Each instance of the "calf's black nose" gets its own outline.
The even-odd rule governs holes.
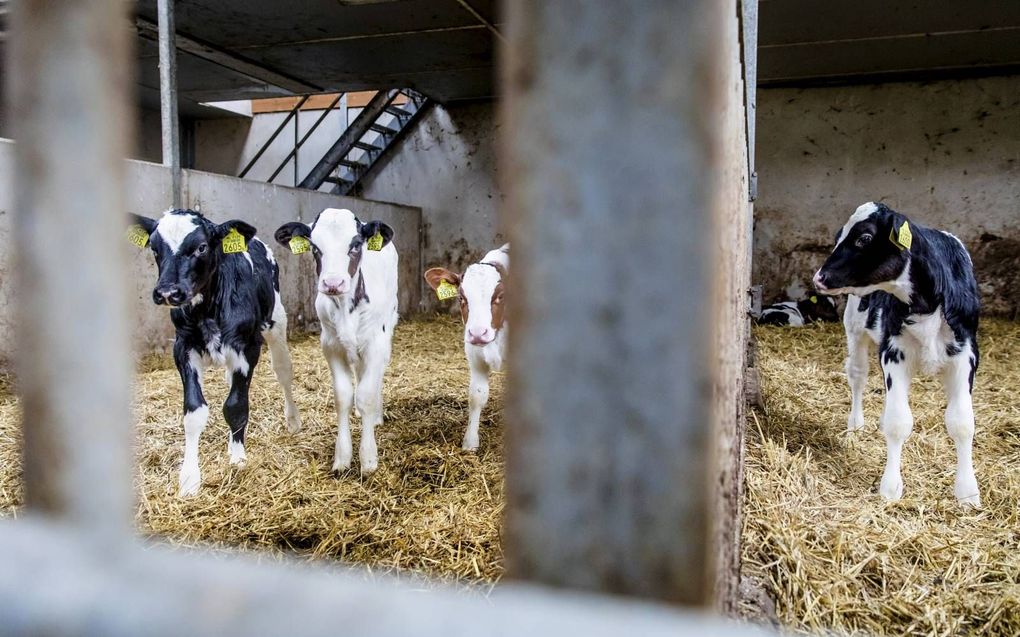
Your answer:
[[[172,306],[176,306],[182,304],[186,297],[184,292],[178,285],[165,288],[156,288],[153,292],[153,300],[157,305],[168,304]]]

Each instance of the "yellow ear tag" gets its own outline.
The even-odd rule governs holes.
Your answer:
[[[149,235],[141,225],[135,224],[129,227],[126,234],[128,241],[140,248],[145,248],[149,242]]]
[[[368,250],[375,251],[379,251],[382,249],[384,240],[380,232],[378,232],[368,239],[366,243]]]
[[[912,242],[912,234],[909,227],[909,223],[905,221],[899,229],[898,235],[894,234],[894,230],[890,232],[890,239],[899,249],[910,249]]]
[[[236,228],[232,228],[222,240],[222,249],[224,254],[239,253],[246,252],[247,250],[246,243],[244,237],[238,232]]]
[[[436,293],[439,300],[447,300],[458,296],[458,291],[456,286],[444,279],[439,284],[436,289]]]
[[[292,253],[296,255],[308,252],[311,250],[311,246],[310,242],[307,238],[300,236],[293,236],[289,241],[289,246]]]
[[[817,304],[818,300],[817,296],[814,296],[814,295],[810,297],[810,302],[814,304]]]

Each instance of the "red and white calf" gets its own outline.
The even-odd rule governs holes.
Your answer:
[[[321,347],[332,373],[338,421],[338,433],[332,471],[349,470],[352,459],[352,445],[349,420],[351,408],[355,401],[361,418],[360,468],[363,475],[377,470],[378,462],[374,430],[383,420],[382,384],[384,372],[390,360],[392,336],[397,320],[398,253],[392,241],[393,229],[379,221],[363,223],[349,210],[328,208],[322,211],[311,226],[298,222],[286,223],[275,232],[276,240],[298,254],[311,251],[316,261],[318,277],[315,307],[321,324]]]
[[[444,268],[433,268],[425,272],[424,277],[442,301],[457,295],[464,324],[464,348],[470,371],[469,400],[469,422],[462,444],[463,450],[474,451],[480,446],[478,433],[481,410],[488,401],[490,373],[501,369],[505,355],[507,332],[505,316],[505,289],[509,266],[509,243],[489,252],[480,262],[470,265],[461,276]]]

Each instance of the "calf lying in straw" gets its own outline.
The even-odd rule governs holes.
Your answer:
[[[974,420],[971,395],[979,358],[977,337],[979,300],[971,259],[964,245],[952,234],[919,226],[885,205],[868,202],[859,207],[837,235],[835,249],[815,275],[814,284],[823,295],[849,294],[844,320],[849,352],[846,367],[853,400],[847,427],[852,431],[863,427],[863,393],[867,383],[869,342],[877,344],[886,387],[885,407],[879,424],[887,442],[887,460],[879,491],[890,501],[902,497],[901,450],[914,425],[909,403],[909,388],[914,373],[940,374],[948,402],[945,414],[945,425],[957,448],[957,463],[954,493],[960,504],[981,505],[972,459]]]
[[[470,371],[469,400],[469,422],[462,444],[464,450],[475,451],[479,444],[478,430],[481,410],[488,401],[490,372],[500,370],[505,355],[507,326],[504,316],[505,308],[505,288],[509,264],[509,244],[488,252],[480,262],[470,265],[461,276],[443,268],[432,268],[423,275],[441,300],[458,297],[462,319],[464,323],[464,345]]]

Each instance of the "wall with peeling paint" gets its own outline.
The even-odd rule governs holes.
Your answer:
[[[987,313],[1015,316],[1020,314],[1020,76],[917,83],[896,83],[808,89],[765,89],[758,91],[757,158],[760,194],[755,206],[754,282],[764,283],[766,300],[782,295],[796,296],[806,288],[814,271],[829,253],[835,233],[859,203],[879,199],[923,224],[952,232],[963,240],[972,253]]]
[[[363,182],[359,195],[369,199],[410,205],[422,208],[422,246],[423,268],[442,266],[459,271],[505,241],[497,220],[497,209],[503,197],[498,184],[495,145],[497,126],[494,102],[472,102],[433,107],[389,155],[376,172]],[[431,293],[422,295],[424,310],[433,310],[443,307]]]

